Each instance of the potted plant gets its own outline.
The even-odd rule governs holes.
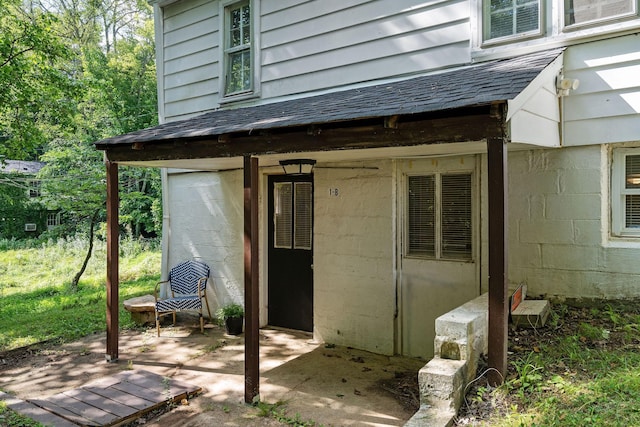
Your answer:
[[[218,309],[216,313],[218,320],[221,325],[224,324],[228,334],[233,335],[237,335],[241,334],[243,330],[244,312],[243,306],[235,303],[231,303],[223,306]]]

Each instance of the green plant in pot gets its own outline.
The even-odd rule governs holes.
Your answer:
[[[237,335],[241,334],[243,330],[244,312],[243,306],[235,303],[231,303],[221,307],[216,311],[216,315],[220,324],[225,326],[227,333],[231,335]]]

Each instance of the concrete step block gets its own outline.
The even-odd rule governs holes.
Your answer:
[[[524,300],[511,314],[512,323],[517,327],[534,328],[544,327],[550,313],[550,303],[546,300]]]
[[[457,410],[462,402],[467,373],[467,361],[434,358],[427,363],[418,373],[418,379],[420,391],[420,397],[421,403],[433,405],[436,401],[443,400],[447,400],[454,410]]]
[[[447,427],[452,426],[457,412],[450,408],[442,408],[424,404],[426,405],[421,405],[420,409],[404,424],[404,427]]]

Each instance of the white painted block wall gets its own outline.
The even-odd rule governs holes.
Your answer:
[[[527,282],[528,294],[565,298],[617,298],[640,297],[640,262],[640,244],[632,244],[621,247],[608,237],[609,193],[609,160],[606,146],[595,145],[551,150],[535,150],[509,153],[509,277],[511,282]]]
[[[188,259],[198,259],[208,264],[211,269],[211,278],[208,285],[208,296],[213,303],[212,312],[219,306],[231,302],[243,303],[244,274],[243,259],[243,180],[242,171],[215,172],[206,172],[170,173],[168,180],[168,204],[171,214],[169,218],[170,226],[168,268]]]
[[[358,162],[354,169],[341,169],[348,164],[340,164],[340,169],[329,169],[317,168],[314,173],[315,201],[314,281],[315,291],[315,333],[317,338],[326,342],[350,346],[382,354],[394,354],[394,314],[395,310],[394,269],[394,205],[392,164],[390,160],[366,163]],[[360,169],[363,165],[379,169]]]

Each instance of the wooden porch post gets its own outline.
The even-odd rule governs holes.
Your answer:
[[[107,257],[106,290],[107,307],[106,318],[107,327],[106,360],[109,362],[114,362],[118,360],[119,322],[119,221],[118,217],[119,205],[118,170],[118,164],[107,160],[106,162],[106,188],[107,198],[106,202],[107,218]]]
[[[507,242],[508,168],[506,144],[504,138],[488,138],[487,144],[488,162],[488,202],[489,216],[488,220],[489,274],[489,284],[488,365],[491,369],[488,374],[489,383],[495,386],[503,383],[507,370],[508,320],[509,309],[508,304]]]
[[[245,403],[251,403],[259,394],[259,274],[258,263],[259,259],[258,248],[258,159],[250,156],[244,156],[244,271],[245,283],[244,287],[245,305]]]

